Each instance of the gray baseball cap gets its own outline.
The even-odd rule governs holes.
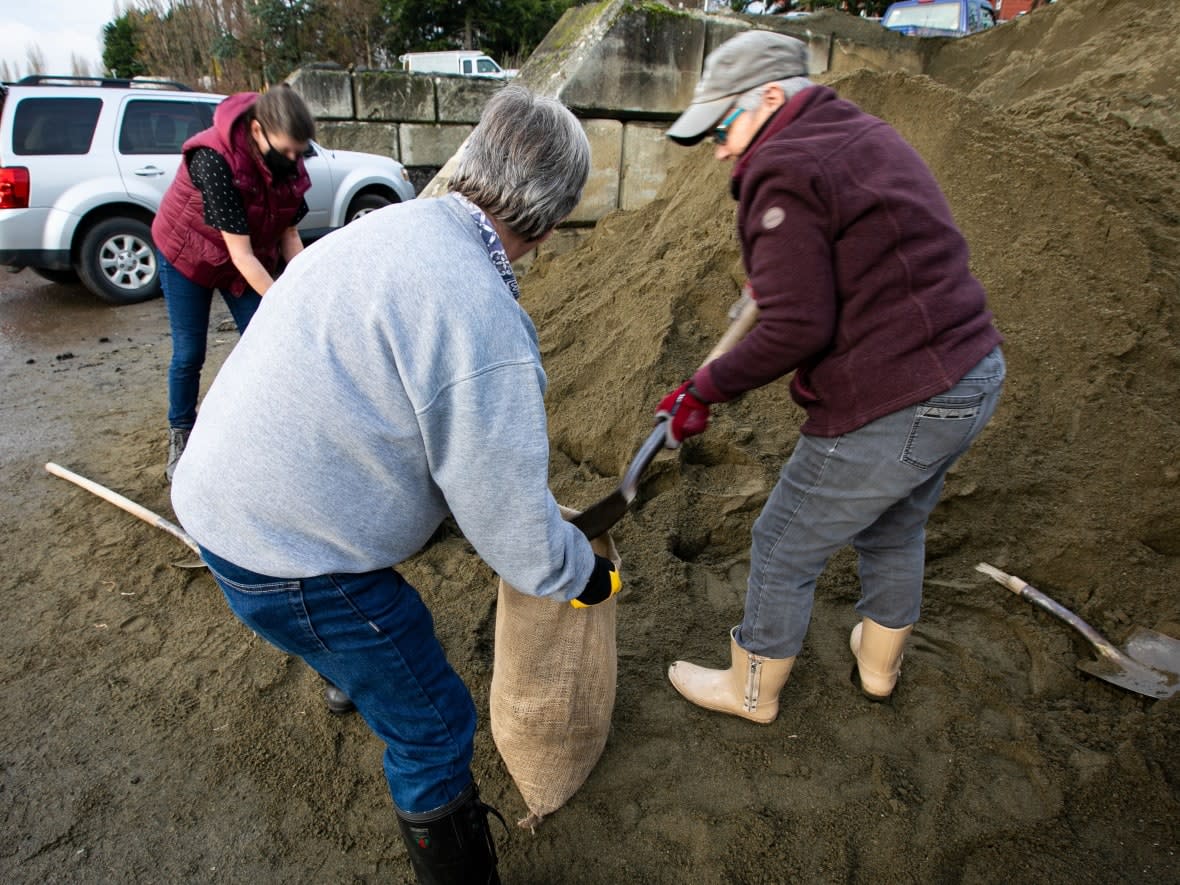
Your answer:
[[[667,136],[684,145],[695,145],[717,124],[741,94],[764,84],[799,76],[806,76],[808,72],[808,47],[803,41],[767,30],[750,30],[729,39],[709,54],[705,61],[703,73],[695,88],[692,103],[667,131]]]

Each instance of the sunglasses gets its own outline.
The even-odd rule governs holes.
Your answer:
[[[730,126],[745,109],[739,108],[735,108],[730,114],[726,116],[713,132],[713,139],[716,144],[723,145],[727,142],[728,130]]]

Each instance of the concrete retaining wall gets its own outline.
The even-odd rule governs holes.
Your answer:
[[[774,16],[740,17],[703,14],[700,2],[664,3],[606,0],[569,9],[521,69],[520,81],[538,93],[559,98],[581,119],[591,142],[593,168],[581,203],[566,224],[571,227],[588,227],[611,211],[641,207],[654,197],[678,148],[662,135],[669,124],[688,104],[708,53],[723,41],[752,26],[770,28],[805,40],[810,45],[811,74],[818,79],[859,69],[923,71],[927,50],[918,43],[871,25],[849,36],[821,26],[829,20],[855,31],[862,26],[849,17],[798,24]],[[497,80],[388,71],[346,70],[312,67],[299,70],[288,81],[305,98],[317,119],[321,142],[329,147],[385,153],[409,167],[417,190],[425,196],[443,192],[456,151],[473,128],[486,101],[503,83]]]

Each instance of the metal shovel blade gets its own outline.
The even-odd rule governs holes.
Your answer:
[[[1073,626],[1093,645],[1099,656],[1093,660],[1079,660],[1076,665],[1081,670],[1127,690],[1158,699],[1167,699],[1180,693],[1180,640],[1147,628],[1135,626],[1122,649],[1115,646],[1077,615],[1014,575],[1010,575],[986,563],[979,563],[975,569],[988,575],[1014,593]]]
[[[659,451],[665,447],[666,430],[662,419],[648,436],[627,468],[619,487],[606,497],[570,519],[573,524],[592,540],[605,534],[624,516],[636,494],[641,476]]]
[[[1076,665],[1082,670],[1128,690],[1159,699],[1169,698],[1180,692],[1180,640],[1147,628],[1135,627],[1122,649],[1122,654],[1117,660],[1101,655],[1096,660],[1079,660]]]

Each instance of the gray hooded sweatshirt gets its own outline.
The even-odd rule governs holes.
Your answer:
[[[534,326],[492,263],[474,218],[454,198],[413,200],[372,213],[314,244],[297,256],[265,296],[257,313],[213,382],[173,479],[171,501],[182,525],[204,548],[245,569],[285,579],[362,572],[393,566],[419,551],[449,513],[481,558],[506,581],[524,593],[568,601],[584,590],[595,562],[588,541],[563,519],[548,487],[548,436],[543,398],[546,385]]]

